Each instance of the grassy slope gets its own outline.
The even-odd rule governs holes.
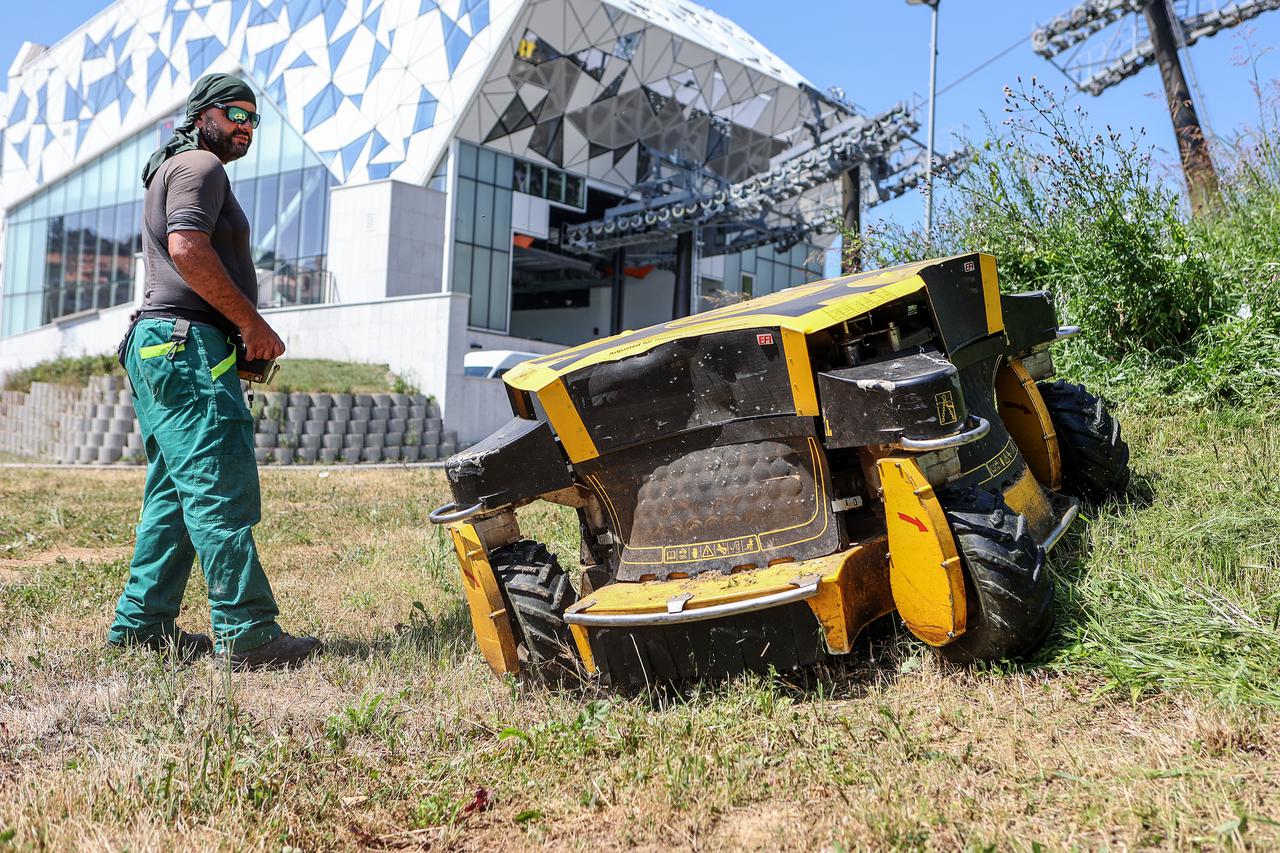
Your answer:
[[[227,677],[207,663],[172,672],[146,653],[110,653],[99,645],[125,574],[142,472],[0,472],[0,828],[22,843],[58,847],[435,846],[508,849],[539,841],[565,847],[938,847],[1193,846],[1229,842],[1280,846],[1280,587],[1277,483],[1280,431],[1271,417],[1130,409],[1123,414],[1135,455],[1135,500],[1097,510],[1055,557],[1063,616],[1042,659],[1018,668],[964,671],[941,666],[890,619],[875,626],[847,660],[798,679],[748,679],[686,696],[628,700],[593,690],[555,694],[494,680],[474,649],[448,545],[423,520],[445,492],[439,474],[425,471],[265,471],[265,518],[258,535],[289,629],[317,632],[329,642],[329,655],[298,673]],[[566,510],[550,507],[523,515],[525,531],[573,555],[577,526]],[[203,584],[196,578],[188,594],[187,628],[208,627]],[[490,790],[493,808],[467,816],[460,812],[478,786]]]
[[[291,390],[324,393],[371,393],[410,390],[405,382],[390,372],[387,364],[371,364],[322,359],[302,359],[286,357],[280,361],[280,371],[270,390]],[[113,354],[104,356],[64,357],[43,362],[15,372],[5,378],[4,390],[28,391],[32,382],[43,382],[84,388],[92,377],[102,375],[124,376],[123,372]]]
[[[376,393],[394,390],[395,376],[389,372],[387,364],[368,364],[316,359],[296,359],[287,357],[280,362],[281,369],[270,390],[287,390],[310,391],[320,393]]]

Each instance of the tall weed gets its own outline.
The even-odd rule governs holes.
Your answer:
[[[1267,121],[1224,154],[1222,209],[1197,221],[1185,220],[1178,195],[1152,177],[1152,151],[1140,132],[1127,135],[1111,128],[1096,133],[1082,107],[1068,108],[1060,97],[1034,81],[1006,91],[1006,116],[999,127],[987,121],[987,140],[974,145],[972,166],[941,194],[932,240],[917,229],[890,224],[871,229],[861,244],[863,256],[876,266],[981,250],[996,255],[1005,291],[1044,289],[1056,295],[1061,321],[1084,327],[1083,341],[1061,351],[1062,371],[1121,396],[1173,395],[1192,401],[1241,403],[1266,397],[1280,386],[1280,157]]]

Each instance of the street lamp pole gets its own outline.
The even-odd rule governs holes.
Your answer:
[[[925,231],[926,241],[931,242],[933,202],[933,176],[935,133],[936,83],[938,28],[938,10],[939,0],[907,0],[908,5],[928,5],[932,11],[930,54],[930,94],[927,138],[925,190],[926,199],[925,218]]]

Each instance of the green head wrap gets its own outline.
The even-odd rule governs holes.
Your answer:
[[[201,112],[217,103],[228,103],[236,101],[245,101],[256,105],[256,96],[247,84],[239,78],[231,75],[215,73],[203,76],[196,83],[186,103],[186,116],[183,124],[177,127],[168,141],[151,155],[142,173],[143,186],[148,186],[155,173],[166,160],[180,152],[199,149],[198,134],[195,123]]]

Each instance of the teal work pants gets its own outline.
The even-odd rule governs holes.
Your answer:
[[[278,609],[257,552],[251,529],[260,519],[260,490],[252,437],[252,419],[244,401],[235,363],[235,350],[224,334],[210,326],[192,323],[184,345],[171,340],[175,322],[150,318],[138,322],[127,345],[126,366],[148,463],[144,494],[128,582],[119,600],[108,640],[118,643],[172,635],[194,559],[198,555],[207,583],[216,649],[242,651],[267,643],[279,635]]]

